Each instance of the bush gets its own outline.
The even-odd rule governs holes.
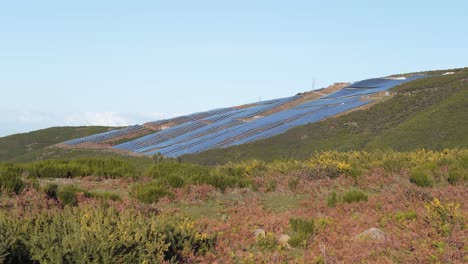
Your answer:
[[[0,164],[0,192],[13,193],[19,194],[24,188],[25,184],[21,178],[21,174],[22,172],[21,168],[18,167],[12,164]]]
[[[60,191],[59,189],[58,196],[59,200],[61,201],[63,205],[67,205],[76,206],[78,203],[77,197],[76,197],[78,193],[84,193],[86,197],[90,197],[90,193],[87,192],[73,185],[65,185]]]
[[[401,223],[407,221],[411,221],[417,219],[418,215],[417,214],[414,210],[409,210],[411,211],[397,212],[395,215],[396,222],[397,221]]]
[[[155,203],[161,198],[166,196],[170,196],[173,194],[165,188],[166,187],[160,185],[156,182],[151,182],[153,183],[145,184],[147,183],[141,184],[137,184],[133,186],[131,192],[131,196],[135,198],[141,202],[149,204],[154,203]]]
[[[434,197],[434,200],[426,204],[425,206],[427,214],[427,218],[430,223],[437,231],[439,233],[444,236],[449,236],[454,228],[457,224],[462,230],[465,226],[465,220],[463,215],[459,210],[460,204],[451,202],[447,203],[443,203],[438,199]]]
[[[94,197],[105,201],[107,200],[116,201],[120,201],[121,199],[121,198],[118,194],[109,192],[92,192],[88,194],[92,197]]]
[[[454,185],[463,180],[465,180],[464,177],[468,177],[468,171],[463,168],[463,166],[456,164],[454,164],[449,167],[449,171],[447,180],[450,184]]]
[[[58,185],[53,183],[48,183],[44,188],[44,192],[47,196],[48,198],[57,199],[58,197]]]
[[[367,201],[368,199],[368,195],[361,191],[357,190],[352,190],[345,193],[342,198],[343,200],[343,202],[350,203],[362,201]]]
[[[184,262],[188,257],[203,254],[214,246],[215,240],[213,236],[200,232],[193,221],[185,218],[176,217],[160,218],[154,213],[143,214],[138,211],[128,209],[121,212],[112,207],[88,207],[67,207],[59,213],[47,212],[32,215],[27,218],[19,216],[4,215],[0,211],[0,261],[8,263],[129,263],[161,263],[165,262],[176,263]],[[19,246],[23,245],[22,251]]]
[[[198,165],[179,163],[172,160],[164,160],[159,162],[150,169],[147,174],[152,177],[162,186],[168,186],[174,188],[179,188],[187,185],[196,184],[209,184],[223,191],[228,187],[245,187],[251,185],[245,178],[247,174],[246,169],[244,169],[240,166],[228,165],[215,168],[210,168]]]
[[[291,237],[288,242],[291,246],[296,247],[305,247],[307,246],[307,242],[310,236],[314,234],[315,228],[315,226],[314,219],[291,218],[289,222],[290,222],[290,226],[292,231]]]
[[[338,202],[338,198],[336,192],[333,192],[329,194],[327,198],[327,205],[330,207],[336,207],[336,206]]]
[[[411,182],[421,187],[432,187],[434,183],[432,178],[429,176],[429,172],[427,170],[420,168],[416,168],[411,170],[410,179]]]
[[[277,249],[279,245],[277,240],[273,233],[268,233],[264,236],[260,236],[258,239],[257,244],[258,245],[260,249],[265,250],[272,251]]]

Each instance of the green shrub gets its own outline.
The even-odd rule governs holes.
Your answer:
[[[343,202],[350,203],[362,201],[367,201],[368,199],[368,195],[361,191],[357,190],[352,190],[345,193],[342,198],[343,200]]]
[[[167,196],[171,196],[172,194],[166,187],[162,186],[156,182],[151,182],[153,183],[149,183],[137,184],[133,186],[131,192],[131,196],[135,198],[141,202],[151,204],[151,203],[155,203],[161,198]]]
[[[432,187],[434,183],[432,178],[430,177],[429,173],[430,173],[427,169],[419,168],[415,168],[411,170],[410,179],[411,182],[421,187]]]
[[[57,196],[62,203],[63,205],[67,205],[76,206],[78,203],[77,197],[76,197],[78,193],[82,193],[81,192],[85,194],[85,197],[90,197],[90,193],[83,190],[74,185],[67,185],[62,187],[59,191]]]
[[[188,185],[195,184],[199,185],[204,184],[208,184],[224,191],[227,187],[245,187],[251,184],[245,179],[246,173],[244,169],[233,166],[226,166],[214,168],[210,168],[198,165],[179,163],[172,160],[164,160],[159,162],[150,169],[147,174],[152,177],[162,186],[169,186],[175,188],[179,188]]]
[[[279,245],[278,246],[278,242],[275,236],[271,233],[267,233],[265,236],[261,236],[258,238],[257,245],[258,245],[260,249],[265,250],[272,251],[277,249]]]
[[[291,236],[288,242],[291,246],[296,247],[305,247],[307,246],[307,242],[311,235],[313,235],[315,230],[315,226],[314,219],[291,218],[289,222],[292,232]]]
[[[338,202],[338,198],[336,192],[333,192],[329,194],[327,198],[327,205],[330,207],[336,207],[336,206]]]
[[[451,184],[455,185],[456,184],[462,180],[465,180],[464,177],[468,177],[468,171],[466,170],[461,166],[457,164],[454,164],[449,167],[449,169],[447,181]]]
[[[417,219],[418,215],[417,214],[414,210],[408,210],[410,211],[398,212],[395,215],[395,219],[399,222],[411,221]]]
[[[21,168],[18,167],[12,164],[0,164],[0,192],[13,193],[19,194],[24,188],[26,184],[25,184],[21,178],[21,174],[22,172]]]
[[[121,199],[121,198],[118,194],[109,192],[91,192],[88,194],[92,197],[100,199],[105,201],[107,200],[116,201],[120,201]]]
[[[54,183],[48,183],[44,188],[44,192],[47,196],[48,198],[57,199],[58,199],[58,185]]]
[[[214,247],[215,237],[199,231],[194,222],[186,218],[174,217],[161,218],[155,213],[148,212],[144,214],[138,211],[130,209],[119,211],[112,207],[87,207],[67,207],[59,213],[51,212],[44,212],[24,218],[19,215],[6,215],[0,212],[0,261],[7,263],[161,263],[165,262],[174,263],[184,262],[188,257],[203,254]]]

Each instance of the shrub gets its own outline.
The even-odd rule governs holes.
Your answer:
[[[357,190],[352,190],[345,193],[342,198],[343,200],[343,202],[350,203],[362,201],[367,201],[368,199],[368,195],[361,191]]]
[[[330,207],[336,207],[336,206],[338,202],[338,198],[336,192],[333,192],[329,194],[327,198],[327,205]]]
[[[155,203],[161,198],[166,196],[170,196],[173,194],[163,186],[159,185],[156,181],[148,184],[145,183],[143,184],[137,184],[133,186],[131,191],[131,195],[141,202],[151,204],[151,203]]]
[[[415,168],[411,170],[410,179],[411,182],[421,187],[432,187],[434,183],[432,179],[429,175],[429,173],[427,170],[420,168]]]
[[[165,161],[160,161],[149,170],[147,174],[154,178],[162,186],[169,186],[174,188],[178,188],[192,184],[208,184],[224,191],[227,187],[245,187],[251,184],[245,178],[247,174],[246,169],[239,166],[232,165],[213,168],[190,164],[179,163],[172,160],[163,160]]]
[[[47,196],[48,198],[57,199],[58,197],[58,185],[53,183],[48,183],[44,188],[44,192]]]
[[[307,246],[307,242],[310,236],[313,235],[315,230],[314,219],[291,218],[289,222],[292,232],[291,237],[288,242],[291,246],[296,247],[305,247]]]
[[[279,245],[277,240],[273,233],[268,233],[264,236],[260,236],[258,239],[257,244],[258,245],[260,249],[265,250],[272,251],[277,249]]]
[[[455,185],[456,184],[462,180],[464,180],[464,177],[468,177],[468,171],[467,171],[461,166],[457,164],[454,164],[449,167],[449,171],[447,181],[451,184]]]
[[[109,192],[92,192],[88,194],[92,197],[94,197],[103,200],[120,201],[121,199],[121,198],[118,194]]]
[[[414,210],[408,210],[410,211],[397,212],[395,215],[395,220],[401,223],[407,221],[411,221],[417,219],[418,215],[417,214]]]
[[[451,202],[447,203],[443,203],[438,199],[434,197],[434,200],[429,202],[425,206],[427,214],[427,219],[431,224],[441,235],[446,236],[450,235],[454,227],[457,225],[464,229],[465,225],[464,217],[459,210],[460,204]]]
[[[0,214],[0,238],[6,237],[0,240],[0,260],[5,260],[14,263],[106,263],[177,263],[184,262],[188,257],[202,254],[214,247],[215,240],[213,236],[199,231],[194,222],[189,219],[177,217],[162,218],[151,212],[143,214],[130,208],[121,212],[112,207],[87,207],[67,207],[59,213],[45,212],[29,216],[29,218]],[[11,256],[17,254],[20,244],[25,245],[20,259],[23,261],[14,261]]]
[[[22,172],[21,168],[18,167],[12,164],[0,164],[0,192],[13,193],[19,194],[24,188],[25,184],[21,178],[21,174]]]
[[[61,201],[63,205],[68,205],[75,206],[79,203],[78,202],[76,195],[81,192],[83,192],[87,198],[91,194],[73,185],[65,185],[60,191],[59,189],[58,196],[59,200]]]

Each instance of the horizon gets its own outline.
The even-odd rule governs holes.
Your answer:
[[[114,1],[67,3],[51,0],[47,3],[5,3],[0,5],[0,31],[2,38],[0,45],[0,83],[4,100],[0,108],[0,137],[55,126],[87,126],[91,125],[122,126],[146,122],[201,111],[288,96],[311,90],[314,82],[317,89],[342,80],[349,82],[401,73],[466,67],[468,38],[464,32],[468,19],[463,13],[468,7],[468,3],[461,1],[451,1],[451,5],[433,1],[425,1],[424,5],[399,1],[388,3],[376,3],[368,1],[333,3],[313,3],[301,1],[285,4],[266,1],[226,3],[211,1],[168,3],[145,1],[129,3]]]

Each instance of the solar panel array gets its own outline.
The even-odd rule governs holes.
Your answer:
[[[117,138],[129,135],[129,134],[138,133],[143,131],[147,128],[141,125],[133,125],[135,126],[131,126],[124,128],[110,131],[85,137],[72,140],[64,142],[64,144],[72,146],[81,144],[86,143],[101,143]]]
[[[314,100],[301,103],[289,108],[283,106],[301,98],[301,95],[254,103],[241,108],[222,108],[169,119],[155,121],[147,124],[164,128],[164,124],[170,127],[134,140],[117,145],[112,148],[148,155],[160,154],[170,157],[175,157],[186,154],[191,154],[214,148],[222,148],[242,144],[277,135],[283,133],[292,128],[310,123],[316,122],[331,116],[362,106],[372,101],[362,99],[363,95],[384,91],[403,83],[423,76],[414,76],[406,79],[395,79],[377,78],[356,82],[338,91]],[[75,145],[85,142],[102,142],[142,128],[142,126],[136,126],[112,131],[66,142],[69,145]],[[278,111],[274,113],[264,116],[264,114],[272,110]],[[279,111],[280,107],[288,109]]]

